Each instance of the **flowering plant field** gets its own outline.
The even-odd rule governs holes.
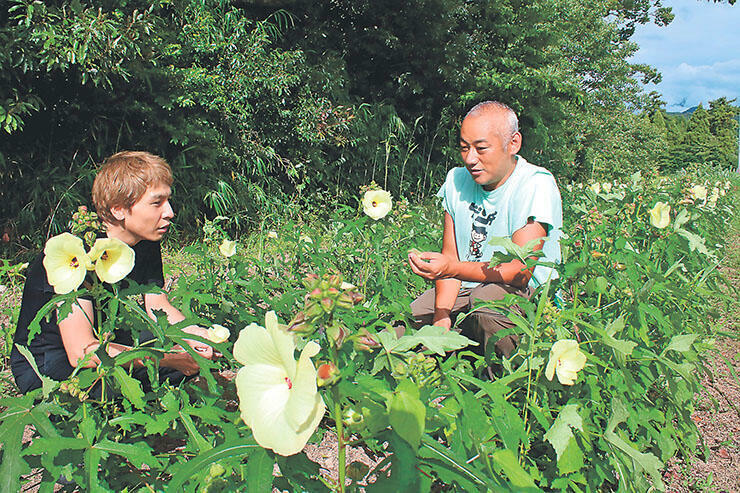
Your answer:
[[[132,298],[153,288],[133,285],[118,289],[127,251],[102,244],[87,253],[71,234],[48,242],[64,242],[56,272],[61,293],[49,309],[67,310],[76,297],[93,295],[109,326],[100,329],[102,348],[119,327],[152,331],[158,340],[112,358],[97,350],[102,364],[94,369],[79,369],[67,383],[44,379],[44,387],[27,395],[0,399],[0,491],[17,491],[31,470],[41,471],[43,488],[49,488],[61,474],[87,491],[341,491],[363,488],[367,491],[643,491],[664,489],[660,472],[668,458],[697,450],[697,430],[690,417],[699,374],[705,370],[702,354],[712,343],[713,300],[722,300],[722,282],[716,269],[723,256],[723,219],[734,214],[736,186],[724,179],[685,175],[672,179],[635,175],[625,183],[598,183],[563,188],[566,221],[560,277],[543,286],[530,301],[513,296],[498,305],[502,311],[516,303],[522,310],[509,312],[519,337],[518,349],[505,360],[457,332],[429,326],[416,330],[406,327],[409,304],[425,285],[405,265],[409,249],[438,250],[440,232],[435,214],[379,191],[367,191],[356,206],[338,205],[315,228],[290,220],[239,242],[226,236],[223,217],[206,224],[203,240],[184,250],[193,263],[169,295],[188,317],[176,326],[149,319]],[[210,327],[210,341],[224,356],[212,362],[193,354],[201,364],[200,377],[176,387],[156,380],[156,360],[183,340],[179,328],[194,323]],[[301,452],[306,443],[316,441],[329,430],[338,437],[338,482],[329,478]],[[153,388],[147,391],[123,369],[131,358],[144,356]],[[380,459],[375,469],[346,461],[346,446],[363,446]],[[81,284],[94,259],[100,265],[99,279],[114,286],[103,290]],[[97,401],[86,390],[101,379],[112,390]],[[496,261],[515,256],[537,262],[527,249],[511,248]],[[21,444],[26,425],[33,425],[33,443]]]

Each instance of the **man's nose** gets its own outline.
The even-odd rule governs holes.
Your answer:
[[[469,149],[469,150],[463,153],[462,155],[464,163],[467,164],[472,165],[477,163],[478,161],[478,153],[474,150],[476,149]]]
[[[171,205],[170,201],[166,201],[165,208],[163,213],[163,217],[169,219],[174,217],[174,211]]]

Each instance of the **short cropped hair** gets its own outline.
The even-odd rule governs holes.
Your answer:
[[[110,210],[115,207],[121,207],[129,209],[141,198],[149,187],[161,185],[171,186],[173,181],[171,169],[167,162],[162,158],[147,152],[139,151],[122,151],[111,156],[104,161],[94,180],[92,191],[92,200],[98,214],[103,221],[113,224],[119,223]]]
[[[497,101],[484,101],[477,104],[469,110],[465,117],[472,116],[476,116],[491,111],[498,111],[503,112],[506,114],[508,130],[508,135],[501,135],[506,140],[510,139],[513,135],[519,131],[518,120],[517,116],[513,109],[501,102]]]

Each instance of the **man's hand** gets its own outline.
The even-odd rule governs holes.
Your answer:
[[[419,255],[410,252],[408,256],[410,267],[414,273],[428,280],[433,281],[455,277],[455,267],[459,262],[441,253],[433,252],[423,252]]]
[[[174,351],[166,352],[159,365],[178,370],[187,376],[191,376],[199,372],[200,368],[198,364],[190,354],[184,351]]]
[[[444,316],[439,318],[435,318],[432,325],[444,328],[448,330],[452,328],[452,322],[450,317],[448,316]]]
[[[214,359],[214,351],[212,347],[202,342],[188,339],[186,339],[187,344],[191,346],[200,355],[207,359]],[[205,339],[208,339],[208,332],[206,328],[193,325],[183,329],[184,332],[199,336]]]

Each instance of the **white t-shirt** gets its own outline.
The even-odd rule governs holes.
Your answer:
[[[529,163],[519,155],[514,171],[501,187],[488,192],[475,182],[465,167],[454,168],[449,171],[446,180],[437,195],[442,198],[442,205],[454,221],[458,256],[461,261],[485,262],[490,260],[494,251],[506,251],[501,247],[493,247],[487,240],[492,237],[509,237],[516,231],[525,226],[530,217],[546,226],[548,234],[543,247],[544,261],[559,263],[561,259],[559,239],[562,234],[562,206],[560,194],[553,175],[546,169]],[[546,266],[536,266],[528,286],[536,287],[547,282],[548,278],[558,278],[557,271]],[[463,281],[462,287],[470,288],[481,284],[476,282]]]

